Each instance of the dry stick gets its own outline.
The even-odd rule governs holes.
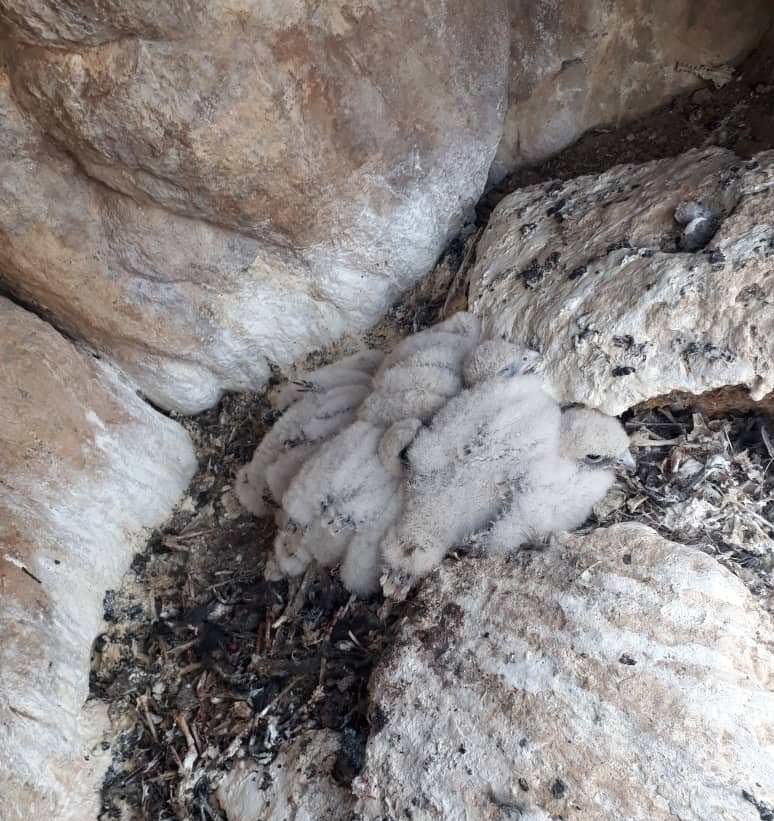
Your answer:
[[[307,591],[312,581],[317,576],[317,565],[315,561],[307,567],[307,568],[295,594],[280,617],[271,625],[276,631],[268,655],[272,655],[276,649],[283,632],[281,628],[285,623],[290,622],[297,616],[303,606]]]
[[[451,301],[458,292],[460,285],[460,281],[466,276],[479,240],[484,230],[482,226],[473,233],[468,242],[463,259],[458,270],[455,275],[450,286],[440,314],[440,319],[445,319]]]
[[[351,594],[345,605],[337,610],[329,626],[326,631],[326,635],[322,648],[322,656],[320,664],[320,671],[318,681],[318,685],[315,692],[312,696],[312,700],[315,700],[315,695],[319,692],[318,699],[324,695],[324,684],[327,665],[327,654],[330,644],[332,633],[337,624],[346,614],[356,598],[355,594]]]
[[[289,684],[256,715],[256,719],[264,718],[280,699],[301,681],[302,677],[299,676],[291,681]]]
[[[199,754],[201,752],[192,733],[185,717],[182,713],[178,713],[175,717],[176,722],[185,736],[189,750],[195,750]]]
[[[148,697],[147,693],[137,698],[137,700],[140,705],[141,706],[146,723],[155,742],[158,743],[159,740],[156,731],[155,726],[152,720],[148,706]]]

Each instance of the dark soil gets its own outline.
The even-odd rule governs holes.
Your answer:
[[[104,782],[102,819],[222,818],[211,791],[213,778],[240,753],[268,764],[281,744],[301,728],[327,728],[341,731],[345,740],[335,774],[348,783],[362,766],[362,752],[368,732],[366,689],[372,665],[382,652],[387,627],[393,619],[379,617],[379,601],[358,601],[324,570],[313,569],[302,579],[269,583],[262,577],[265,560],[273,538],[273,522],[241,513],[229,489],[235,469],[249,459],[272,413],[259,395],[229,395],[215,408],[193,419],[182,420],[197,444],[200,467],[181,509],[151,540],[146,551],[136,556],[122,589],[105,594],[104,613],[108,628],[94,643],[91,680],[92,696],[107,701],[118,736],[114,746],[114,761]]]

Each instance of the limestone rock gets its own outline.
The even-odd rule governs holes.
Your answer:
[[[728,385],[746,385],[755,400],[774,390],[774,308],[769,297],[774,291],[774,152],[765,152],[747,163],[724,149],[691,150],[680,157],[643,164],[618,166],[603,174],[524,188],[505,198],[495,210],[478,247],[477,263],[471,275],[470,303],[483,320],[486,333],[529,345],[542,353],[545,372],[559,400],[581,402],[615,415],[642,401],[675,391],[697,394]],[[696,248],[696,238],[704,229],[691,219],[691,203],[703,203],[713,214],[711,229]]]
[[[95,817],[105,754],[99,745],[107,720],[97,707],[87,705],[90,647],[101,625],[104,590],[117,585],[133,554],[147,540],[148,530],[164,521],[196,468],[192,446],[183,429],[144,404],[109,365],[78,349],[38,318],[0,297],[0,609],[0,817],[6,821],[45,818],[79,821]]]
[[[5,287],[114,360],[156,404],[192,413],[214,404],[223,390],[260,389],[274,364],[288,366],[315,350],[374,323],[406,288],[427,272],[481,194],[501,131],[507,68],[507,32],[492,38],[485,13],[459,0],[434,10],[419,1],[397,9],[388,4],[324,4],[314,13],[301,3],[251,5],[176,3],[176,12],[151,13],[148,3],[121,4],[121,13],[95,12],[89,3],[5,3],[15,39],[7,44],[6,66],[13,78],[14,100],[7,79],[0,79],[0,266]],[[487,0],[489,11],[504,14],[504,0]],[[15,104],[20,102],[39,122],[26,121]],[[69,47],[32,47],[35,41]]]
[[[0,281],[19,299],[42,307],[66,333],[83,339],[122,368],[146,396],[162,407],[194,413],[214,404],[223,390],[259,389],[270,375],[269,361],[288,365],[311,349],[330,343],[353,326],[367,326],[397,294],[396,284],[383,277],[369,282],[367,299],[361,279],[354,282],[346,271],[320,282],[294,253],[266,248],[251,238],[135,201],[85,178],[75,162],[23,117],[10,96],[8,80],[0,72]]]
[[[603,0],[563,0],[509,0],[511,23],[511,80],[504,134],[490,175],[497,180],[517,166],[537,162],[563,149],[590,128],[631,120],[668,102],[675,95],[710,81],[719,85],[732,76],[734,66],[757,44],[772,20],[772,6],[765,0],[744,0],[734,4],[721,0],[688,0],[678,3],[667,0],[628,0],[624,3],[610,3]]]
[[[590,819],[759,821],[759,810],[774,803],[774,625],[743,584],[705,553],[666,541],[642,525],[621,525],[584,536],[567,536],[546,551],[522,553],[512,561],[468,560],[445,565],[420,593],[415,614],[404,623],[396,645],[371,679],[372,707],[381,727],[368,741],[365,768],[354,784],[364,818],[497,819],[508,817]]]
[[[24,43],[32,45],[68,47],[103,44],[123,37],[136,36],[152,39],[175,38],[206,22],[208,3],[197,0],[177,0],[161,4],[148,0],[69,0],[65,3],[54,0],[3,0],[0,4],[0,22],[5,21],[15,37]]]
[[[284,749],[270,765],[261,766],[251,761],[241,761],[222,778],[215,792],[228,821],[287,821],[321,821],[325,819],[346,819],[350,817],[353,801],[350,792],[333,781],[332,773],[340,746],[339,735],[331,731],[309,731],[298,736]]]
[[[352,277],[401,278],[424,274],[481,191],[501,132],[507,69],[507,30],[491,31],[491,20],[506,14],[504,0],[486,0],[483,9],[460,0],[435,5],[413,0],[398,7],[380,0],[355,5],[338,1],[309,8],[307,3],[254,4],[213,3],[208,11],[193,12],[189,2],[180,3],[183,18],[204,17],[191,32],[156,40],[125,36],[84,50],[48,49],[17,45],[8,62],[18,101],[98,180],[139,200],[239,231],[272,247],[297,250],[316,270],[323,293],[327,276],[344,267]]]
[[[641,113],[753,47],[771,15],[766,0],[676,4],[544,3],[506,0],[388,3],[381,0],[329,3],[175,0],[162,4],[141,0],[0,0],[0,24],[4,32],[0,60],[11,74],[16,103],[37,120],[37,127],[22,119],[0,78],[0,268],[5,289],[52,317],[59,328],[86,341],[121,367],[143,393],[160,406],[192,413],[214,404],[223,390],[260,389],[274,364],[286,369],[310,352],[373,324],[402,292],[428,271],[483,189],[499,144],[495,174],[561,147],[591,125]]]

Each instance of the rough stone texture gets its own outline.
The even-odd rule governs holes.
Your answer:
[[[349,266],[353,271],[428,267],[448,233],[450,218],[479,194],[499,135],[506,75],[506,38],[491,36],[488,21],[505,8],[501,0],[487,0],[483,11],[459,0],[429,8],[417,0],[396,7],[376,0],[364,4],[327,3],[311,13],[306,3],[232,5],[216,2],[191,37],[160,41],[126,37],[84,50],[17,48],[9,60],[14,87],[23,105],[100,180],[139,199],[149,199],[178,212],[234,228],[273,245],[313,250],[321,263]],[[399,250],[404,261],[384,259]]]
[[[676,3],[666,0],[628,0],[612,3],[601,0],[509,0],[511,23],[511,80],[504,134],[490,175],[496,180],[517,166],[540,161],[570,144],[586,130],[603,124],[620,124],[668,102],[675,95],[709,81],[721,84],[729,75],[729,70],[755,46],[774,18],[769,0],[743,0],[735,4],[722,0],[692,0]]]
[[[181,3],[179,27],[140,3],[115,16],[91,14],[76,3],[60,15],[67,30],[58,34],[53,4],[16,4],[5,14],[17,39],[6,47],[15,96],[66,152],[58,152],[14,112],[4,84],[3,172],[7,214],[0,210],[0,234],[12,237],[3,262],[8,288],[49,311],[59,323],[109,352],[155,403],[189,412],[211,405],[223,389],[259,388],[268,377],[267,359],[284,366],[349,332],[367,327],[430,266],[482,191],[501,131],[507,68],[507,36],[492,38],[481,11],[458,0],[433,10],[418,2],[398,10],[377,2],[360,5],[325,4],[313,13],[304,3],[285,3],[282,8]],[[30,47],[33,29],[41,42],[96,44],[86,49]],[[151,17],[167,39],[138,39]],[[487,0],[490,13],[504,12],[503,0]]]
[[[228,821],[289,821],[321,821],[325,819],[345,819],[350,817],[353,803],[351,792],[332,781],[332,773],[340,746],[339,735],[331,731],[308,731],[296,737],[267,767],[251,761],[242,761],[221,780],[217,788],[217,797]]]
[[[206,22],[210,4],[204,0],[177,0],[172,3],[159,4],[151,0],[132,0],[131,4],[123,0],[30,0],[0,0],[0,22],[5,21],[16,38],[22,42],[31,45],[70,47],[102,44],[125,37],[136,36],[151,40],[166,38],[173,39],[187,33]],[[240,11],[232,6],[235,15]]]
[[[504,199],[494,212],[478,247],[477,263],[471,275],[470,305],[482,317],[487,334],[504,336],[542,351],[546,375],[561,402],[581,402],[615,415],[644,400],[675,391],[697,394],[726,385],[746,385],[756,400],[774,390],[774,312],[769,295],[774,292],[774,152],[766,152],[746,163],[723,149],[693,150],[679,157],[637,166],[618,166],[603,174],[524,188]],[[678,204],[701,199],[715,212],[720,227],[704,248],[691,252],[680,250],[685,240],[682,226],[674,219]]]
[[[354,784],[364,817],[464,819],[541,818],[590,819],[758,821],[774,800],[774,625],[741,582],[705,553],[669,542],[642,525],[621,525],[584,536],[567,536],[546,551],[522,553],[513,562],[469,560],[445,565],[420,593],[416,615],[405,622],[396,647],[372,678],[373,711],[382,726],[368,742],[365,769]]]
[[[96,817],[97,795],[105,754],[98,745],[107,722],[99,709],[87,705],[90,645],[100,629],[104,589],[116,586],[132,555],[147,538],[147,529],[164,520],[194,472],[195,456],[184,430],[143,403],[110,366],[79,350],[38,318],[0,297],[0,599],[0,819],[52,818],[79,821]]]
[[[160,5],[144,0],[0,0],[0,61],[9,67],[16,100],[54,140],[46,139],[14,109],[6,80],[0,80],[0,265],[4,286],[115,361],[146,395],[161,406],[193,413],[214,403],[222,391],[260,388],[274,362],[283,368],[348,333],[364,329],[428,269],[482,191],[504,129],[510,83],[510,108],[498,169],[554,151],[594,123],[638,114],[698,80],[696,73],[672,70],[675,61],[715,63],[738,57],[762,35],[771,13],[765,0],[743,0],[726,9],[720,2],[650,3],[645,14],[642,2],[568,4],[498,0],[392,4],[377,0],[331,3],[178,0]]]

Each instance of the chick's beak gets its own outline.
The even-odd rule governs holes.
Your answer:
[[[523,373],[534,373],[538,368],[543,358],[539,352],[532,350],[528,350],[525,355],[525,360],[523,369]]]
[[[628,449],[616,462],[616,466],[617,466],[623,469],[629,474],[634,474],[636,471],[636,462],[633,456]]]

